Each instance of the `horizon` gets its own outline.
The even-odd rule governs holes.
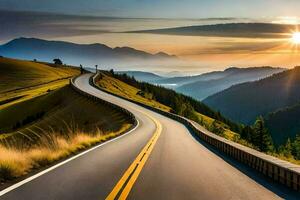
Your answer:
[[[300,15],[295,10],[296,5],[300,3],[294,0],[284,1],[279,0],[265,1],[239,2],[232,0],[199,2],[191,0],[175,3],[168,0],[163,2],[155,1],[151,4],[145,1],[141,2],[130,0],[122,2],[112,1],[108,2],[91,0],[87,2],[78,0],[70,6],[63,1],[59,2],[45,1],[41,4],[34,0],[19,3],[5,0],[0,2],[0,21],[3,28],[0,40],[2,44],[19,37],[30,37],[48,40],[72,42],[78,44],[91,44],[98,43],[106,45],[111,48],[120,47],[129,47],[153,54],[161,52],[177,56],[181,61],[172,68],[172,64],[160,70],[185,71],[199,73],[225,69],[232,66],[237,67],[268,66],[290,68],[299,65],[298,43],[293,43],[293,34],[298,31],[298,27],[300,23]],[[261,23],[274,25],[274,29],[278,29],[280,25],[289,25],[291,28],[280,33],[268,34],[269,29],[263,29],[258,33],[242,34],[242,29],[228,34],[226,31],[217,29],[219,33],[215,35],[207,35],[199,32],[185,34],[177,33],[163,33],[157,32],[153,33],[143,32],[149,30],[156,30],[181,27],[193,27],[207,25],[220,25],[233,23],[252,23],[257,24]],[[256,9],[256,13],[245,11],[245,7],[249,10]],[[155,7],[155,14],[150,14],[154,7]],[[132,66],[132,70],[137,70],[136,66]],[[264,7],[270,7],[267,11]],[[175,8],[177,12],[173,16]]]
[[[240,69],[261,68],[274,68],[289,69],[285,67],[275,66],[261,65],[263,66],[246,66],[242,67],[238,66],[227,66],[221,69],[212,70],[204,71],[200,71],[194,70],[196,71],[188,70],[189,71],[175,70],[170,71],[162,70],[157,70],[156,68],[152,69],[150,68],[146,69],[134,68],[127,70],[123,68],[111,68],[117,71],[143,72],[147,72],[155,74],[160,76],[167,77],[177,77],[192,76],[196,76],[212,72],[219,72],[235,68]],[[10,43],[21,39],[32,40],[37,40],[49,42],[60,42],[68,44],[83,45],[102,45],[107,46],[107,47],[112,49],[121,48],[127,48],[127,46],[123,46],[111,47],[104,44],[98,43],[80,44],[80,43],[64,41],[62,40],[49,40],[40,38],[30,37],[18,37],[1,44],[0,42],[0,46],[5,45]],[[159,53],[165,53],[163,52],[159,52],[152,54],[149,52],[143,51],[152,55],[155,55]],[[84,68],[91,69],[94,67],[89,65]],[[49,60],[38,60],[44,62],[49,62]],[[14,57],[6,57],[8,58],[15,59]],[[26,60],[30,61],[33,59],[23,59]],[[143,50],[137,49],[134,50],[142,51]],[[298,66],[294,66],[290,68],[291,69]],[[76,65],[73,65],[78,67],[79,65],[80,64]],[[169,54],[168,54],[170,56],[174,56]],[[64,63],[67,64],[71,64],[69,63]]]

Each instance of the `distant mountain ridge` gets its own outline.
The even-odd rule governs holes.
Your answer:
[[[196,79],[189,83],[184,84],[175,89],[179,92],[191,96],[199,100],[202,100],[209,96],[228,88],[233,85],[245,82],[258,80],[272,75],[273,74],[281,72],[286,70],[282,68],[262,67],[240,68],[232,67],[220,72],[214,72],[205,74],[198,76],[198,80]]]
[[[295,136],[295,134],[300,133],[300,111],[299,107],[300,99],[300,67],[296,67],[293,69],[279,73],[258,81],[239,84],[213,95],[205,99],[204,103],[216,110],[218,110],[225,116],[232,120],[246,124],[252,124],[257,116],[261,115],[267,118],[267,124],[271,131],[271,133],[274,137],[275,142],[281,142],[289,136]],[[280,128],[273,128],[275,127],[282,127]]]
[[[77,44],[68,42],[60,41],[51,41],[34,38],[25,38],[21,37],[13,40],[7,43],[0,46],[0,55],[7,57],[11,57],[15,58],[31,60],[34,59],[46,61],[50,62],[55,58],[60,58],[66,63],[78,66],[80,64],[91,66],[93,66],[96,64],[108,65],[112,66],[121,64],[120,65],[133,62],[152,62],[177,59],[176,56],[165,54],[167,53],[160,52],[156,54],[151,54],[143,51],[128,47],[119,47],[111,48],[103,44],[98,43],[92,44]]]
[[[162,79],[157,82],[159,84],[177,84],[178,86],[178,87],[182,85],[198,81],[202,80],[204,81],[208,80],[217,79],[225,76],[225,75],[224,71],[215,71],[211,72],[205,73],[199,75],[191,76],[179,76],[175,77],[165,78]]]
[[[117,73],[123,74],[127,74],[127,75],[132,77],[133,76],[136,80],[141,81],[153,83],[153,82],[160,81],[158,80],[165,78],[154,73],[149,72],[137,71],[117,71]]]
[[[228,88],[233,85],[240,83],[257,80],[270,76],[273,74],[281,72],[285,70],[284,68],[262,67],[239,68],[235,67],[225,69],[224,71],[216,71],[205,73],[199,75],[191,76],[170,77],[159,76],[155,74],[150,72],[132,71],[122,71],[122,73],[125,73],[130,76],[134,76],[137,80],[151,83],[163,86],[169,88],[173,89],[176,91],[195,98],[199,100],[202,100],[207,97]]]

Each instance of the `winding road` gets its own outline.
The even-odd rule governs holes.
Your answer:
[[[127,109],[135,115],[138,121],[137,127],[128,133],[85,152],[75,158],[68,160],[64,163],[19,184],[0,192],[0,199],[7,200],[68,200],[119,199],[175,199],[261,199],[280,199],[285,196],[262,183],[259,176],[254,178],[202,144],[193,137],[184,125],[140,106],[98,90],[89,84],[89,79],[92,74],[86,74],[77,78],[75,82],[77,88]]]

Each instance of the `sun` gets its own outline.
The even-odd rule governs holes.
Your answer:
[[[292,34],[292,38],[291,39],[294,44],[300,44],[300,32],[295,32]]]

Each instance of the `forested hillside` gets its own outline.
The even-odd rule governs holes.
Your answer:
[[[275,141],[277,142],[282,142],[288,137],[294,137],[300,131],[300,127],[297,122],[299,108],[298,104],[300,101],[300,67],[295,67],[295,68],[272,76],[259,81],[241,84],[232,87],[226,90],[212,96],[204,100],[205,103],[215,109],[220,111],[225,116],[234,121],[246,124],[252,124],[258,116],[263,115],[267,120],[267,124]],[[272,112],[274,114],[267,115]]]

